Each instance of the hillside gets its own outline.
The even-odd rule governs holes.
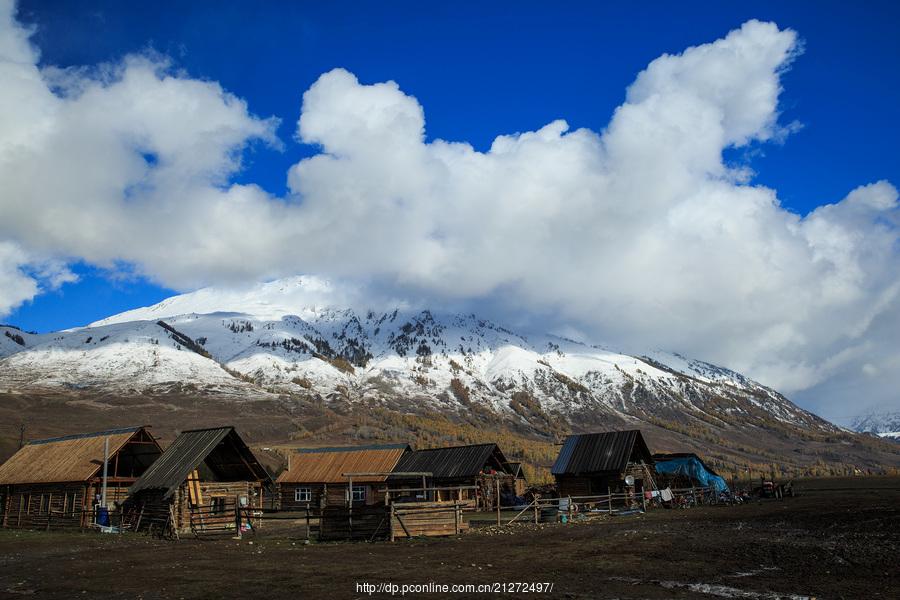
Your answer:
[[[242,422],[266,443],[403,439],[425,445],[500,438],[544,477],[558,442],[568,432],[629,426],[644,429],[660,450],[694,449],[708,455],[712,463],[726,469],[781,469],[800,472],[844,472],[857,468],[878,470],[900,466],[896,446],[846,432],[800,408],[779,393],[733,371],[671,353],[649,351],[637,357],[544,333],[516,332],[473,315],[443,314],[426,310],[357,311],[328,302],[328,283],[301,277],[264,284],[242,292],[226,292],[210,288],[171,298],[153,306],[115,315],[84,328],[39,335],[0,326],[0,391],[6,390],[4,404],[19,404],[19,414],[50,430],[72,422],[67,416],[77,407],[87,419],[140,421],[175,431],[187,423]],[[3,421],[16,424],[15,414]]]

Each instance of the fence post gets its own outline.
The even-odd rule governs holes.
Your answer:
[[[609,513],[611,516],[613,511],[612,504],[612,498],[611,489],[608,485],[608,507]]]
[[[539,521],[538,516],[539,509],[538,506],[538,498],[535,498],[533,502],[534,506],[534,521],[537,525]]]
[[[390,541],[393,542],[395,541],[394,524],[394,518],[395,508],[394,504],[390,504]]]
[[[499,478],[496,478],[496,496],[497,518],[497,525],[499,526],[501,525],[500,508],[500,482]]]
[[[306,504],[306,537],[307,543],[310,539],[310,505],[308,501]]]

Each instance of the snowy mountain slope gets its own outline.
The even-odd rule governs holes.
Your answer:
[[[570,421],[586,414],[645,421],[693,421],[722,426],[738,423],[776,423],[828,431],[833,426],[791,403],[778,393],[739,374],[714,365],[659,351],[636,357],[550,335],[514,332],[473,315],[438,314],[425,310],[357,311],[334,306],[328,282],[299,276],[236,292],[207,289],[170,298],[156,305],[115,315],[81,329],[42,335],[23,335],[20,341],[0,333],[0,387],[59,386],[136,390],[153,390],[182,383],[208,393],[255,394],[260,392],[319,395],[327,401],[351,402],[377,400],[419,408],[458,412],[480,407],[525,423],[544,420],[552,413]]]
[[[865,433],[870,433],[883,438],[900,441],[900,412],[886,411],[888,412],[875,412],[865,415],[856,417],[851,424],[851,429],[858,432]]]

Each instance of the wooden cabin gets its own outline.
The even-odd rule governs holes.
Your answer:
[[[131,427],[31,441],[18,450],[12,457],[0,466],[0,518],[4,527],[43,528],[62,526],[88,527],[95,520],[94,514],[102,489],[104,455],[107,451],[107,506],[112,507],[126,498],[129,488],[154,462],[162,453],[161,447],[145,427]]]
[[[335,447],[298,449],[289,455],[288,467],[277,479],[282,510],[304,510],[307,506],[318,509],[329,506],[368,505],[383,503],[386,498],[377,491],[383,487],[389,473],[393,471],[403,456],[411,451],[407,444],[389,444],[351,447]],[[346,474],[359,474],[350,478]]]
[[[392,475],[388,481],[392,497],[404,500],[429,501],[441,501],[460,500],[477,507],[496,507],[497,497],[497,485],[499,481],[501,496],[515,495],[516,477],[509,463],[496,443],[459,446],[417,450],[402,456],[395,469],[396,473],[431,473],[426,477],[427,485],[423,487],[421,477],[412,477],[400,474]]]
[[[128,516],[124,519],[135,529],[153,529],[181,533],[191,531],[197,533],[234,530],[237,509],[249,511],[262,508],[264,489],[274,486],[271,477],[232,426],[183,431],[131,488],[127,504]]]
[[[572,435],[566,439],[551,470],[556,482],[560,496],[581,497],[604,495],[610,492],[631,492],[638,494],[653,487],[653,458],[639,430],[629,430]],[[625,480],[628,475],[634,477],[635,483],[628,487]]]

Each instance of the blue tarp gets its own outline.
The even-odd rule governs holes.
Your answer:
[[[655,466],[656,472],[660,474],[689,477],[697,482],[702,486],[713,486],[717,492],[728,492],[729,489],[726,482],[722,477],[717,475],[706,468],[704,464],[696,457],[679,457],[655,462]]]

